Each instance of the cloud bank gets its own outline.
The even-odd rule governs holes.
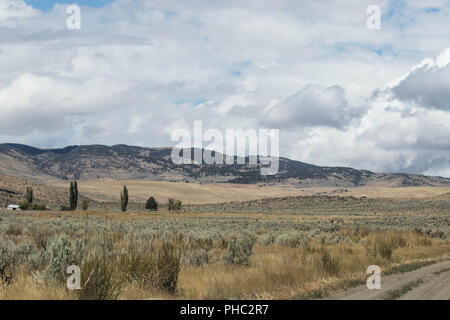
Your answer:
[[[368,1],[233,1],[140,1],[117,0],[97,8],[82,6],[82,30],[67,30],[66,4],[56,4],[53,10],[44,12],[30,6],[21,0],[0,0],[0,142],[20,142],[42,147],[57,147],[75,144],[132,144],[146,146],[170,146],[171,131],[180,128],[192,129],[194,120],[203,120],[205,128],[280,128],[281,156],[321,165],[351,166],[376,171],[398,171],[450,176],[450,50],[448,40],[450,5],[447,1],[379,1],[383,16],[381,31],[367,30],[366,25]]]

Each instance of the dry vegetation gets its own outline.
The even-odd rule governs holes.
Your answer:
[[[110,211],[66,212],[49,211],[41,212],[0,212],[0,299],[146,299],[150,298],[193,299],[306,299],[323,297],[334,291],[361,283],[366,277],[366,269],[369,265],[378,264],[383,271],[408,269],[402,265],[438,259],[450,251],[450,217],[448,210],[450,200],[445,197],[424,200],[360,199],[350,197],[290,197],[246,202],[187,206],[182,211],[170,213],[164,210],[153,212],[136,211],[123,213]],[[67,265],[78,264],[82,271],[83,290],[69,291],[65,287]]]
[[[25,192],[27,187],[32,187],[35,194],[36,202],[44,204],[48,206],[57,208],[61,203],[65,203],[67,201],[68,193],[68,188],[65,190],[48,186],[40,182],[22,178],[6,175],[0,173],[0,207],[6,207],[7,205],[17,203],[25,197]]]
[[[169,197],[175,195],[186,204],[201,204],[231,201],[246,201],[266,198],[288,196],[334,195],[376,198],[380,197],[401,199],[406,198],[426,198],[450,193],[450,187],[385,187],[381,186],[375,187],[340,188],[324,187],[300,188],[294,185],[268,184],[251,184],[247,185],[226,183],[213,183],[203,184],[197,183],[131,180],[98,179],[94,180],[84,180],[79,183],[80,193],[92,199],[99,201],[117,201],[117,196],[125,184],[129,188],[132,202],[143,202],[147,200],[149,194],[154,195],[157,201],[164,201]],[[64,190],[68,188],[68,181],[54,180],[48,180],[48,185]]]
[[[142,202],[148,199],[149,194],[154,195],[158,202],[166,201],[167,198],[176,195],[183,203],[200,204],[229,201],[231,199],[238,201],[243,201],[285,195],[299,195],[303,192],[294,186],[272,185],[248,185],[225,183],[210,183],[206,184],[179,182],[149,181],[133,180],[96,179],[98,180],[84,180],[79,183],[79,187],[80,193],[98,201],[115,201],[123,186],[126,184],[130,191],[131,201],[138,202]],[[60,188],[67,188],[67,181],[48,181],[49,185]]]

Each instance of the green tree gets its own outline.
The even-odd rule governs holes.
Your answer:
[[[32,204],[33,202],[33,191],[32,187],[27,187],[26,191],[26,195],[25,197],[29,204]]]
[[[158,209],[158,205],[154,197],[150,197],[147,201],[145,208],[148,210],[156,210]]]
[[[70,182],[69,193],[69,205],[70,209],[72,208],[73,200],[73,182]]]
[[[39,211],[45,211],[46,209],[46,205],[44,204],[36,204],[32,205],[32,210]]]
[[[74,183],[74,188],[75,196],[74,194],[75,199],[74,204],[74,210],[76,210],[78,203],[78,186],[76,180]]]
[[[76,210],[78,201],[78,190],[77,183],[76,181],[70,183],[70,193],[69,197],[70,209],[72,210]]]
[[[89,206],[89,202],[88,200],[84,200],[82,203],[82,207],[83,211],[86,211],[87,210]]]
[[[30,204],[27,199],[23,199],[23,200],[19,202],[19,206],[21,210],[28,210],[30,205]]]
[[[69,198],[69,206],[71,210],[74,210],[74,186],[73,182],[70,183]]]
[[[128,204],[128,197],[129,199],[127,187],[124,184],[123,192],[121,192],[120,199],[121,206],[121,210],[122,212],[126,212]]]
[[[182,203],[181,201],[174,198],[169,198],[167,204],[168,209],[169,211],[176,210],[180,210],[182,205]]]

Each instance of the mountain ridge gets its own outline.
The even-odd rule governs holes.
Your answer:
[[[360,170],[347,167],[324,167],[280,157],[278,174],[271,176],[264,176],[260,174],[260,165],[248,164],[249,156],[244,164],[220,165],[216,164],[210,165],[204,163],[178,165],[172,162],[170,157],[172,151],[171,147],[149,148],[121,144],[112,146],[96,144],[92,145],[68,146],[64,148],[43,149],[21,144],[7,143],[0,145],[0,173],[40,180],[53,180],[130,179],[140,180],[214,183],[218,182],[248,184],[262,183],[275,184],[291,184],[304,187],[313,186],[351,187],[355,186],[380,185],[405,186],[450,186],[450,179],[441,177],[432,177],[419,174],[399,173],[376,173],[366,170]]]

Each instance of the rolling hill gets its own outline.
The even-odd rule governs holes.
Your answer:
[[[9,175],[0,174],[0,208],[3,208],[10,204],[16,204],[20,201],[25,198],[25,192],[27,187],[32,187],[34,192],[34,204],[44,204],[49,207],[56,208],[67,203],[69,194],[68,188],[56,188],[36,181]]]
[[[279,159],[279,170],[277,174],[272,176],[261,176],[259,165],[248,164],[248,157],[246,164],[220,165],[215,164],[209,165],[204,163],[177,165],[170,160],[172,148],[147,148],[123,145],[108,146],[100,145],[72,146],[59,149],[41,149],[19,144],[0,144],[0,173],[8,175],[42,181],[59,180],[89,180],[102,179],[180,182],[255,184],[287,184],[302,187],[349,187],[372,186],[450,186],[450,179],[413,174],[397,173],[377,173],[345,167],[323,167],[283,158]]]

